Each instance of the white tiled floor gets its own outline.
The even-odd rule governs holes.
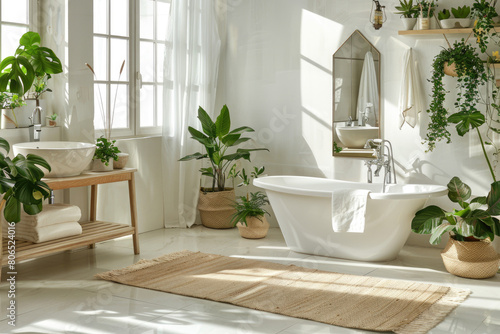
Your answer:
[[[113,334],[117,333],[166,334],[184,333],[189,334],[221,334],[266,333],[294,334],[365,333],[365,331],[349,329],[203,300],[126,286],[93,279],[93,274],[130,265],[142,258],[151,258],[184,249],[277,262],[352,274],[419,281],[472,289],[472,295],[430,333],[482,334],[487,333],[500,333],[500,275],[486,280],[472,280],[455,277],[445,271],[439,255],[439,250],[406,246],[395,261],[380,263],[368,263],[336,259],[295,253],[288,250],[279,229],[271,229],[267,237],[260,240],[248,240],[240,238],[237,230],[211,230],[199,226],[191,229],[172,229],[149,232],[140,235],[141,255],[133,255],[131,238],[124,238],[99,244],[92,250],[84,249],[63,253],[18,264],[16,300],[17,310],[17,327],[7,325],[6,311],[8,300],[4,269],[0,286],[0,333],[52,333]]]

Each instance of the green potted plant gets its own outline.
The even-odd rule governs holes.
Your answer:
[[[1,116],[1,123],[0,128],[2,129],[11,128],[15,128],[19,127],[18,121],[16,116],[15,109],[23,106],[26,104],[23,100],[18,94],[2,92],[0,94]]]
[[[116,161],[118,158],[118,153],[120,153],[118,147],[114,146],[116,140],[111,141],[102,136],[96,140],[96,148],[93,159],[93,166],[92,170],[100,172],[105,171],[109,171],[113,170],[113,161]]]
[[[418,0],[417,4],[419,8],[419,12],[417,18],[417,30],[424,30],[431,29],[431,19],[434,15],[437,5],[437,0]]]
[[[406,30],[412,30],[414,27],[417,20],[417,17],[419,13],[419,7],[416,3],[414,4],[413,0],[399,0],[399,6],[394,6],[398,11],[394,13],[401,15],[401,19]]]
[[[233,163],[241,159],[250,161],[250,155],[251,151],[268,150],[264,148],[249,149],[236,147],[248,141],[250,137],[242,137],[243,133],[248,132],[253,132],[254,130],[246,125],[230,131],[231,125],[229,110],[225,104],[214,122],[205,110],[200,106],[198,110],[198,118],[201,124],[202,133],[189,125],[188,130],[193,139],[204,145],[205,153],[199,152],[182,157],[179,161],[200,160],[204,159],[208,160],[210,166],[201,168],[200,171],[202,175],[211,178],[213,185],[209,188],[201,188],[198,205],[202,224],[207,227],[216,228],[230,228],[234,226],[231,223],[231,217],[234,213],[234,209],[232,205],[235,199],[234,189],[230,188],[226,188],[226,182],[228,175]]]
[[[443,12],[439,12],[438,16],[442,28],[448,29],[459,28],[466,28],[470,27],[472,21],[469,17],[471,10],[470,6],[465,5],[463,6],[459,6],[456,8],[451,7],[451,12],[454,18],[451,18],[448,10],[448,16],[444,15],[439,15]]]
[[[448,196],[451,201],[458,204],[461,208],[450,211],[446,211],[439,207],[434,205],[429,206],[417,212],[412,222],[412,231],[421,234],[430,234],[430,244],[439,244],[444,233],[451,233],[447,246],[441,254],[446,268],[449,272],[459,276],[471,278],[486,278],[494,276],[498,270],[500,263],[500,257],[491,245],[495,237],[500,235],[500,222],[495,216],[500,215],[500,181],[496,181],[491,184],[491,189],[487,196],[471,199],[471,188],[455,176],[448,184]]]
[[[55,113],[54,113],[49,116],[45,117],[47,118],[47,126],[52,127],[56,126],[57,125],[57,121],[58,115]]]
[[[43,200],[47,198],[50,194],[50,188],[41,180],[45,174],[38,166],[43,167],[50,171],[51,167],[44,159],[38,156],[29,154],[25,157],[21,155],[18,155],[12,159],[7,156],[10,151],[10,144],[4,139],[0,137],[0,168],[2,172],[0,175],[0,192],[3,196],[0,202],[0,213],[2,210],[6,221],[10,223],[16,223],[20,221],[21,213],[22,209],[28,214],[33,215],[39,213],[43,208]],[[0,224],[0,237],[1,235],[2,224]]]
[[[471,16],[475,21],[473,31],[475,37],[478,45],[482,53],[486,53],[487,45],[492,38],[498,40],[497,35],[494,29],[494,18],[498,18],[498,14],[495,8],[497,0],[475,0],[472,6]]]
[[[265,193],[261,191],[255,192],[247,192],[245,196],[240,196],[235,202],[234,207],[236,211],[231,220],[232,224],[238,228],[240,234],[243,238],[254,239],[264,238],[267,234],[269,228],[269,224],[266,219],[265,215],[269,213],[263,208],[270,203]],[[249,176],[244,169],[237,173],[237,177],[241,179],[242,182],[238,185],[239,187],[243,186],[248,187],[253,179],[257,178],[264,173],[266,167],[254,167],[254,169]]]

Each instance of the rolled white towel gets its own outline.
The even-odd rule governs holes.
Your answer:
[[[81,217],[81,210],[78,206],[67,204],[58,203],[56,204],[47,204],[43,206],[43,210],[39,213],[35,215],[28,215],[22,210],[20,223],[24,225],[36,227],[42,227],[62,223],[79,221]]]
[[[43,242],[57,239],[82,234],[82,229],[81,225],[77,222],[67,222],[41,227],[27,227],[19,228],[16,223],[16,232],[15,237],[16,239],[29,241],[35,243],[39,243]]]

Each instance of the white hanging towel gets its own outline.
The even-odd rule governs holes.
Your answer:
[[[365,228],[365,217],[367,202],[370,191],[361,189],[340,189],[332,192],[332,227],[334,232],[346,232],[363,233]]]
[[[405,123],[405,122],[413,128],[417,123],[418,115],[423,109],[423,100],[421,84],[419,73],[412,49],[411,48],[405,52],[403,60],[403,75],[401,85],[401,89],[399,102],[399,106],[401,114],[401,121],[400,130]]]
[[[369,50],[365,55],[363,65],[360,82],[357,105],[357,112],[359,122],[367,111],[367,107],[369,107],[369,111],[367,115],[368,119],[366,124],[372,126],[378,126],[378,117],[379,99],[377,75],[372,54]]]

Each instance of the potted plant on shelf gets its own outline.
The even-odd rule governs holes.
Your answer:
[[[401,20],[406,30],[412,30],[416,23],[419,12],[419,6],[413,3],[413,0],[399,0],[400,5],[394,7],[398,10],[395,14],[401,14]]]
[[[494,29],[494,18],[498,17],[495,7],[498,0],[475,0],[472,6],[471,16],[475,21],[473,31],[475,37],[478,45],[482,53],[486,53],[487,45],[490,39],[495,38],[498,43],[497,35]]]
[[[102,136],[96,140],[96,148],[93,159],[93,166],[92,170],[98,172],[109,171],[113,170],[113,161],[117,161],[119,151],[117,147],[113,145],[117,142],[114,140],[110,141]]]
[[[252,128],[245,126],[230,130],[231,124],[229,110],[225,104],[214,122],[203,108],[200,106],[198,110],[198,118],[201,124],[203,133],[190,126],[188,128],[192,138],[202,144],[205,148],[205,153],[198,152],[181,158],[179,161],[184,161],[206,159],[210,162],[210,167],[204,167],[200,169],[202,176],[206,176],[212,179],[212,187],[208,188],[201,187],[198,206],[202,223],[205,227],[215,228],[232,228],[231,217],[235,211],[232,205],[235,200],[234,188],[226,188],[226,182],[228,175],[233,163],[241,159],[250,161],[250,155],[251,151],[268,150],[265,148],[259,148],[249,149],[237,147],[251,139],[248,137],[241,137],[244,132],[254,132]]]
[[[431,19],[434,15],[434,12],[437,6],[436,4],[438,0],[421,0],[417,2],[417,4],[419,8],[419,13],[417,19],[417,29],[420,30],[424,30],[431,29]]]
[[[233,216],[231,221],[234,226],[237,226],[241,237],[251,239],[257,239],[264,238],[267,234],[269,228],[269,224],[266,219],[265,215],[269,213],[264,208],[264,206],[269,204],[269,200],[264,192],[260,191],[253,193],[247,191],[246,196],[240,196],[236,201],[234,205],[236,212]],[[264,167],[254,167],[254,168],[249,177],[244,169],[237,173],[237,177],[241,179],[242,182],[238,185],[239,187],[243,186],[248,187],[253,179],[257,178],[264,173],[265,169]]]
[[[51,167],[44,159],[38,156],[29,154],[25,157],[21,155],[18,155],[12,159],[7,156],[10,151],[10,145],[5,139],[0,138],[0,168],[2,172],[0,175],[0,192],[3,196],[0,202],[0,212],[3,212],[6,221],[10,223],[16,223],[20,221],[21,213],[22,209],[28,214],[33,215],[39,213],[43,208],[43,200],[47,198],[50,194],[50,188],[41,180],[45,174],[38,166],[43,167],[50,171]],[[2,224],[0,224],[0,236],[2,236]]]
[[[440,21],[441,27],[446,29],[461,28],[466,28],[470,27],[471,23],[471,19],[469,17],[471,10],[470,6],[465,5],[457,8],[451,8],[451,12],[454,18],[450,18],[450,13],[446,10],[443,11],[447,11],[447,15],[441,15],[442,11],[438,14],[438,18]]]
[[[2,92],[0,95],[1,115],[0,128],[3,129],[11,128],[15,128],[19,127],[16,114],[15,109],[23,106],[26,104],[20,96],[14,93],[10,93]]]
[[[51,115],[46,117],[47,119],[47,126],[52,127],[56,126],[57,125],[57,121],[58,115],[55,113],[54,113]]]
[[[415,233],[424,234],[431,234],[430,244],[438,244],[441,240],[442,234],[451,233],[450,239],[442,253],[443,261],[447,270],[454,275],[470,278],[486,278],[494,276],[497,272],[500,264],[500,256],[491,245],[495,237],[500,235],[500,222],[494,215],[500,215],[500,181],[496,181],[491,184],[491,189],[486,197],[477,197],[471,200],[471,188],[461,181],[458,177],[454,177],[448,184],[448,196],[451,201],[459,204],[460,209],[448,212],[437,206],[431,205],[417,212],[412,222],[412,229]]]

